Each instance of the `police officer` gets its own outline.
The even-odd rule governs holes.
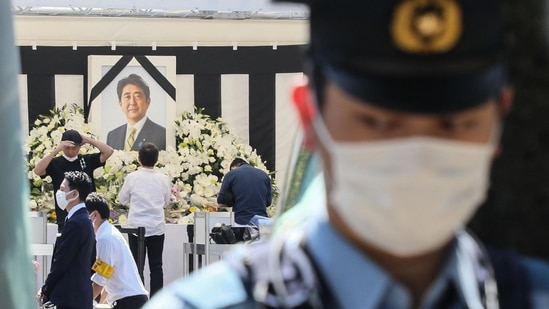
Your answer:
[[[506,83],[501,1],[430,0],[367,1],[361,0],[311,0],[309,86],[296,89],[294,97],[302,117],[307,140],[312,140],[323,163],[322,178],[312,183],[302,202],[312,215],[301,224],[276,232],[270,242],[243,248],[228,259],[173,285],[155,298],[144,308],[160,308],[164,305],[177,303],[179,308],[253,308],[259,304],[278,308],[547,308],[549,301],[549,267],[546,263],[523,258],[507,252],[488,249],[463,228],[484,199],[488,186],[491,160],[497,152],[503,117],[511,107],[512,91]],[[209,289],[214,284],[223,288]]]

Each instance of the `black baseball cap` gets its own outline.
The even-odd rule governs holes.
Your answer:
[[[79,132],[75,130],[70,129],[70,130],[65,131],[62,135],[61,141],[66,141],[64,140],[72,141],[75,145],[76,146],[81,146],[82,142],[82,138]]]
[[[335,82],[347,92],[371,104],[391,109],[419,113],[446,113],[474,107],[497,95],[506,82],[504,29],[502,13],[504,1],[490,0],[314,0],[305,1],[285,1],[307,3],[310,8],[310,60],[322,75]]]

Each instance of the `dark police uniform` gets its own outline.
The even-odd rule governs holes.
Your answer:
[[[352,245],[328,223],[325,212],[319,211],[324,203],[321,193],[324,188],[320,178],[312,182],[301,203],[285,214],[283,220],[292,220],[291,228],[287,225],[269,242],[239,247],[225,260],[211,265],[171,284],[145,304],[145,309],[159,308],[328,308],[408,308],[406,293],[385,271]],[[429,288],[421,308],[474,308],[476,291],[480,300],[486,301],[477,308],[549,308],[549,266],[543,261],[521,257],[510,252],[498,251],[484,247],[464,231],[458,231],[451,253],[434,282]],[[471,276],[466,276],[468,267],[474,269]],[[463,255],[469,258],[464,262]]]

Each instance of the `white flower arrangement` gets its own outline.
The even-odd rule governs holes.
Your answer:
[[[238,142],[238,136],[231,132],[221,119],[213,119],[196,109],[194,113],[185,112],[175,120],[176,150],[169,146],[167,150],[160,151],[157,168],[172,179],[172,201],[166,212],[166,221],[170,223],[192,223],[191,213],[195,211],[216,211],[216,197],[220,189],[222,177],[228,172],[231,161],[236,157],[245,158],[251,165],[263,170],[272,176],[253,148]],[[50,177],[42,178],[34,174],[32,170],[38,161],[55,148],[66,128],[92,135],[84,119],[82,110],[75,105],[66,105],[60,109],[53,109],[48,116],[40,116],[30,133],[27,142],[26,152],[28,157],[28,173],[31,189],[31,197],[30,206],[32,210],[48,212],[50,221],[55,221],[53,195]],[[116,150],[103,167],[95,170],[94,175],[97,191],[103,194],[112,206],[111,218],[114,222],[125,223],[128,208],[119,202],[118,193],[123,183],[125,176],[138,168],[137,153]],[[98,151],[85,144],[81,149],[81,154],[89,153]],[[273,179],[273,197],[277,196],[278,191]],[[274,213],[273,205],[268,213]]]

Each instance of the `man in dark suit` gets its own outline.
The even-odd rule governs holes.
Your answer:
[[[93,227],[85,207],[85,199],[91,191],[91,179],[86,173],[79,171],[65,172],[65,178],[56,194],[56,199],[60,208],[68,212],[67,220],[55,245],[51,269],[42,287],[38,292],[37,297],[43,302],[49,301],[57,306],[57,309],[91,309],[93,304],[91,280],[91,262],[95,254],[95,239]]]
[[[166,128],[149,119],[146,114],[151,102],[150,95],[150,89],[143,79],[138,74],[130,74],[129,76],[120,80],[117,86],[117,92],[119,100],[119,105],[122,111],[126,115],[127,123],[110,131],[107,136],[107,144],[115,149],[129,151],[138,151],[141,146],[146,142],[154,143],[161,150],[166,150]]]

